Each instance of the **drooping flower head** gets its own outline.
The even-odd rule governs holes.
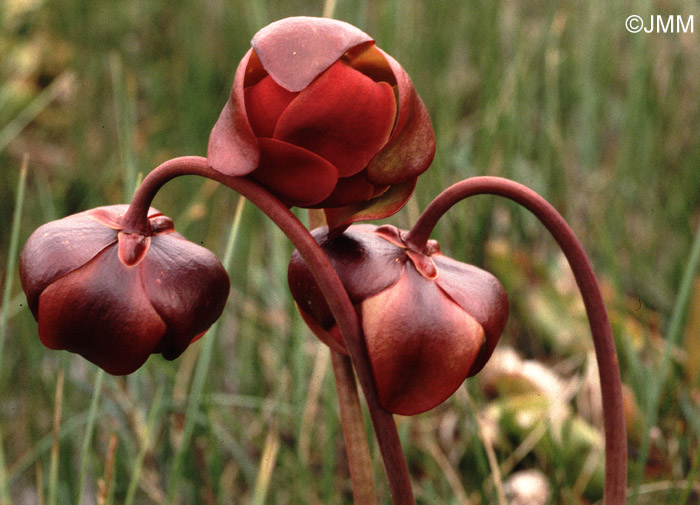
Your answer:
[[[191,343],[200,337],[222,313],[229,291],[229,276],[213,253],[185,239],[174,231],[172,220],[151,208],[148,214],[149,231],[146,235],[124,232],[120,223],[128,205],[116,205],[93,209],[42,225],[27,240],[20,257],[20,276],[30,309],[38,322],[40,340],[50,349],[63,349],[77,353],[114,375],[128,374],[139,368],[152,353],[161,353],[166,359],[175,359]]]
[[[274,22],[258,32],[252,40],[252,47],[239,64],[230,97],[211,133],[208,154],[211,167],[230,176],[250,175],[288,205],[324,209],[331,230],[358,220],[384,218],[399,210],[412,194],[418,176],[428,168],[434,155],[435,138],[427,111],[406,72],[393,58],[378,48],[367,34],[344,22],[325,18],[293,17]]]
[[[352,225],[339,236],[329,237],[327,227],[311,231],[334,267],[358,312],[381,404],[388,411],[399,414],[412,415],[431,409],[449,397],[467,377],[479,372],[491,355],[506,324],[508,313],[508,301],[504,289],[495,277],[485,271],[442,255],[436,241],[429,241],[423,250],[414,250],[403,241],[404,233],[390,225],[380,226],[366,225]],[[321,292],[301,256],[295,251],[289,265],[289,286],[303,319],[319,338],[336,352],[347,353],[343,339]]]

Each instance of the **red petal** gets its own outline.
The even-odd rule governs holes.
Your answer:
[[[197,335],[203,332],[213,324],[223,311],[229,291],[228,275],[215,255],[206,249],[186,240],[177,234],[153,236],[148,253],[140,266],[142,282],[149,300],[159,315],[168,326],[168,332],[158,349],[166,358],[173,359],[181,354]]]
[[[303,147],[321,156],[335,165],[341,177],[347,177],[360,172],[387,143],[396,118],[396,101],[391,87],[386,82],[378,83],[340,61],[333,65],[313,82],[291,103],[280,117],[273,138]]]
[[[344,206],[360,202],[365,202],[371,199],[375,191],[376,186],[367,181],[365,172],[361,172],[351,177],[343,177],[339,178],[334,190],[329,197],[315,206],[319,208],[336,207]]]
[[[342,58],[348,65],[366,75],[377,82],[383,81],[388,83],[392,86],[397,85],[396,78],[391,67],[381,51],[372,43],[367,43],[354,48],[346,53]]]
[[[397,281],[404,271],[406,258],[403,250],[384,240],[374,233],[376,227],[372,225],[358,225],[350,228],[343,234],[331,239],[325,227],[314,229],[311,233],[324,251],[341,280],[351,301],[355,304],[386,289]],[[326,301],[308,267],[298,252],[293,251],[288,270],[289,288],[299,308],[309,315],[325,330],[331,329],[335,322]]]
[[[392,57],[377,48],[385,57],[392,69],[397,80],[399,107],[396,126],[387,146],[373,159],[367,170],[369,180],[377,184],[394,184],[419,175],[429,168],[435,153],[435,138],[428,111],[416,91],[407,73]]]
[[[302,17],[292,17],[277,21],[261,29],[252,39],[252,44],[264,67],[276,82],[289,91],[297,92],[308,86],[313,80],[342,56],[348,50],[360,44],[372,41],[371,37],[355,27],[345,22],[324,18]]]
[[[469,373],[471,377],[480,371],[490,357],[506,325],[509,309],[507,294],[498,280],[491,274],[472,265],[463,263],[437,253],[432,257],[438,269],[438,275],[436,282],[443,291],[481,324],[484,329],[486,340]]]
[[[117,230],[105,226],[90,216],[93,211],[87,211],[44,224],[34,231],[27,241],[20,256],[19,267],[22,286],[26,294],[29,307],[36,318],[39,297],[43,290],[55,280],[82,266],[106,248],[117,241]]]
[[[63,349],[80,354],[109,373],[119,375],[131,373],[142,365],[157,345],[166,330],[166,325],[153,308],[142,289],[138,268],[125,267],[117,257],[116,247],[111,247],[84,266],[59,279],[44,290],[39,299],[38,317],[40,339],[50,349]]]
[[[381,219],[392,215],[397,212],[403,207],[410,197],[416,185],[417,179],[413,179],[390,187],[387,191],[380,196],[366,202],[346,206],[346,207],[324,209],[328,225],[331,230],[338,229],[357,221]]]
[[[210,166],[221,173],[234,176],[246,175],[254,170],[258,164],[259,156],[259,150],[256,137],[249,123],[246,113],[244,95],[244,83],[248,63],[251,58],[252,50],[249,50],[240,63],[235,74],[233,87],[230,96],[210,134],[207,154]]]
[[[253,86],[245,89],[245,103],[249,121],[255,133],[259,137],[272,137],[278,119],[284,110],[294,98],[297,94],[288,91],[278,85],[270,76],[267,76]]]
[[[392,287],[361,303],[362,322],[381,405],[390,412],[403,415],[412,415],[431,409],[446,400],[463,382],[483,342],[484,334],[479,323],[448,297],[431,281],[424,278],[412,268],[405,268],[405,274]]]
[[[261,138],[259,141],[261,150],[259,167],[250,175],[277,196],[285,205],[305,207],[313,205],[321,201],[330,195],[338,179],[337,169],[327,161],[314,153],[293,145],[273,139]]]

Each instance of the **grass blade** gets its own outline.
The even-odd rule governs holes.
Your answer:
[[[174,457],[169,478],[169,487],[166,504],[172,504],[177,490],[183,458],[194,430],[198,410],[203,403],[202,399],[204,387],[208,373],[215,342],[218,336],[220,319],[211,328],[207,337],[203,339],[201,351],[197,363],[185,413],[185,420],[181,440]],[[245,201],[244,197],[240,197],[238,202],[222,262],[226,270],[230,272],[233,255],[238,234]]]
[[[124,503],[124,505],[132,505],[140,478],[144,460],[147,453],[150,448],[154,431],[154,427],[157,419],[163,394],[162,387],[156,394],[154,402],[151,407],[148,417],[146,429],[142,442],[142,445],[134,464],[132,476],[129,485]]]
[[[89,452],[97,416],[100,395],[105,372],[100,367],[97,371],[93,393],[89,410],[86,429],[81,454],[81,463],[78,482],[78,497],[76,504],[81,505],[83,501],[83,496],[89,458]]]
[[[700,225],[696,231],[691,251],[681,282],[678,294],[671,317],[665,345],[658,373],[654,374],[649,390],[644,418],[644,427],[643,436],[639,451],[639,455],[630,480],[633,491],[630,505],[636,505],[644,472],[650,449],[650,428],[656,424],[659,416],[658,410],[662,391],[671,363],[671,351],[678,343],[682,335],[684,318],[692,291],[693,284],[700,262]]]

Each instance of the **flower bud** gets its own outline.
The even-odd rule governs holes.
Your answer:
[[[258,32],[252,40],[252,46],[239,65],[230,97],[211,133],[208,154],[210,167],[229,175],[248,175],[262,184],[287,205],[325,209],[330,229],[337,228],[358,220],[384,218],[399,210],[412,194],[418,176],[428,168],[434,155],[435,138],[427,111],[403,68],[390,56],[377,47],[369,36],[353,26],[343,22],[326,18],[294,17],[274,22]]]
[[[392,226],[354,225],[337,237],[329,237],[327,228],[318,228],[312,232],[338,274],[359,316],[381,404],[389,412],[405,415],[412,415],[426,411],[445,401],[468,376],[476,374],[489,359],[506,324],[508,313],[507,295],[496,278],[479,268],[456,261],[441,254],[437,242],[430,240],[421,251],[410,248],[403,240],[403,232]],[[288,274],[290,289],[302,316],[314,333],[335,351],[347,354],[343,339],[321,292],[301,256],[295,251],[290,262]]]
[[[152,353],[160,353],[169,360],[180,355],[190,343],[199,338],[222,313],[229,291],[228,275],[219,261],[210,251],[189,241],[174,231],[172,221],[154,209],[149,210],[148,220],[150,232],[146,235],[124,232],[119,223],[129,206],[117,205],[88,210],[41,226],[29,238],[20,256],[20,276],[30,309],[38,322],[40,339],[47,348],[76,352],[114,376],[128,374],[139,368]]]

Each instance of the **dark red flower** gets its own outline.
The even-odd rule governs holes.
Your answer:
[[[449,397],[467,377],[476,374],[489,359],[505,326],[508,314],[508,303],[505,291],[496,278],[479,268],[456,261],[441,254],[437,242],[429,241],[423,251],[413,250],[404,243],[401,231],[392,226],[354,225],[337,237],[329,238],[327,228],[316,229],[312,233],[330,259],[359,315],[381,404],[388,411],[399,414],[412,415],[431,409]],[[318,337],[337,352],[348,353],[334,319],[321,293],[301,256],[295,250],[289,266],[289,287],[303,318]]]
[[[153,209],[149,210],[150,233],[146,235],[121,232],[120,221],[128,206],[118,205],[93,209],[45,224],[32,233],[20,256],[20,277],[30,308],[39,325],[39,335],[44,345],[52,349],[65,349],[79,354],[114,375],[128,374],[139,368],[152,353],[162,353],[165,358],[173,359],[180,355],[190,343],[199,338],[222,313],[229,291],[228,275],[219,261],[210,251],[189,241],[174,231],[172,220]]]
[[[230,176],[250,175],[290,206],[325,208],[330,228],[336,228],[358,220],[383,218],[399,210],[412,194],[418,176],[428,168],[434,155],[435,138],[427,111],[403,68],[391,57],[378,48],[367,34],[344,22],[324,18],[294,17],[272,23],[258,32],[252,40],[252,47],[239,64],[230,97],[211,133],[208,154],[211,167]]]

